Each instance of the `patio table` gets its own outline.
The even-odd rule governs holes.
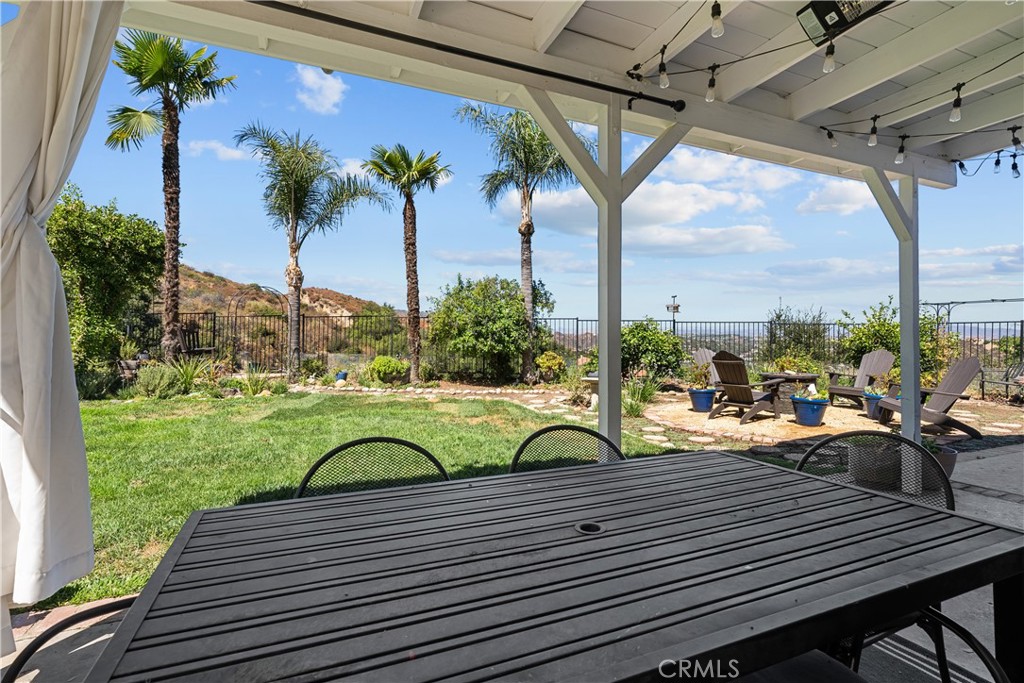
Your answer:
[[[681,660],[728,674],[755,670],[820,646],[855,631],[993,583],[997,655],[1018,681],[1022,674],[1024,536],[1021,532],[740,457],[709,451],[194,512],[88,676],[87,682],[162,680],[235,681],[303,680],[417,681],[450,680],[613,681],[658,678]]]

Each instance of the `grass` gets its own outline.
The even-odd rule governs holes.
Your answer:
[[[506,401],[414,398],[410,397],[295,393],[279,396],[215,400],[177,399],[81,403],[92,497],[96,569],[89,575],[68,585],[36,609],[139,592],[189,515],[195,510],[290,497],[310,465],[324,452],[343,442],[365,436],[388,435],[415,441],[436,455],[453,479],[504,473],[519,442],[538,428],[563,421],[556,416],[542,415]],[[663,448],[628,434],[623,434],[623,451],[629,456],[661,453]]]

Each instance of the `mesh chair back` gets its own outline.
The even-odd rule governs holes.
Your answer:
[[[944,413],[950,409],[957,399],[957,395],[962,394],[970,384],[973,379],[981,370],[980,360],[975,357],[960,359],[948,370],[935,390],[943,393],[934,393],[924,405],[929,409]]]
[[[865,430],[834,435],[819,442],[809,449],[795,468],[829,480],[880,491],[918,503],[951,510],[955,509],[954,497],[948,476],[934,456],[917,443],[895,434]],[[914,492],[911,481],[904,486],[903,474],[905,462],[913,468],[919,467],[921,476],[920,493]]]
[[[521,444],[512,461],[509,472],[541,470],[578,465],[624,460],[625,457],[616,445],[600,433],[584,427],[575,425],[554,425],[539,430],[531,435]]]
[[[713,356],[713,364],[717,372],[726,395],[725,401],[749,405],[755,402],[754,394],[751,388],[745,363],[742,359],[726,351],[720,351]]]
[[[298,498],[443,481],[449,480],[448,474],[435,457],[419,445],[400,439],[389,437],[369,437],[345,443],[326,453],[310,469],[300,484],[294,497]]]

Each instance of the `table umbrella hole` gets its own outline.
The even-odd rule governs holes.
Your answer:
[[[596,534],[601,533],[606,529],[600,524],[589,522],[586,522],[575,525],[575,530],[583,534]]]

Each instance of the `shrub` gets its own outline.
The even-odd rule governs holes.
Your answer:
[[[584,373],[584,369],[579,366],[571,366],[566,369],[562,382],[562,385],[569,394],[568,400],[571,405],[582,406],[589,406],[591,392],[588,384],[583,381]]]
[[[306,357],[300,363],[300,374],[302,378],[315,377],[319,377],[327,372],[326,362],[318,357]]]
[[[711,363],[706,363],[700,364],[694,363],[689,368],[687,374],[687,378],[694,388],[703,389],[712,387]]]
[[[410,362],[386,356],[377,356],[365,369],[363,376],[366,380],[373,382],[380,382],[386,384],[397,384],[403,382],[410,368]]]
[[[97,361],[93,361],[80,364],[75,370],[76,386],[80,400],[91,400],[105,398],[119,385],[119,377],[117,373],[109,364]]]
[[[219,387],[224,388],[242,390],[245,388],[245,384],[242,379],[235,377],[225,377],[220,379],[217,383]]]
[[[176,373],[179,384],[181,393],[188,394],[192,392],[199,381],[210,373],[213,365],[208,360],[197,357],[184,357],[184,356],[166,364]]]
[[[288,392],[288,385],[286,381],[281,380],[277,380],[271,383],[270,388],[271,393],[275,395],[282,395]]]
[[[421,385],[425,385],[428,383],[434,384],[439,386],[438,381],[440,377],[438,372],[430,362],[421,360],[420,373]]]
[[[623,375],[632,375],[641,370],[645,370],[649,375],[666,376],[675,376],[681,372],[684,363],[693,361],[683,348],[681,340],[670,331],[664,331],[659,328],[657,322],[650,318],[627,325],[622,331],[622,367]]]
[[[566,367],[564,359],[558,354],[553,351],[546,351],[536,359],[536,364],[541,374],[541,377],[548,381],[557,380],[565,373]]]
[[[330,373],[326,372],[317,377],[317,383],[321,386],[327,387],[334,386],[336,381],[336,377],[335,373]]]
[[[661,381],[649,375],[644,376],[634,376],[624,382],[622,405],[624,414],[630,417],[642,417],[644,409],[655,396],[660,386]]]
[[[769,365],[772,369],[769,371],[778,373],[785,372],[824,374],[823,364],[810,356],[805,354],[799,355],[787,355],[778,358]]]
[[[139,369],[134,386],[137,396],[166,399],[181,393],[181,386],[178,374],[174,368],[164,364],[155,363],[153,364],[145,365]]]
[[[242,382],[242,390],[245,395],[250,396],[255,396],[268,389],[270,380],[262,366],[258,365],[250,365]]]
[[[805,311],[795,310],[790,307],[780,307],[769,312],[768,329],[768,337],[764,345],[759,348],[759,360],[769,361],[782,356],[805,356],[821,362],[829,357],[832,343],[829,337],[829,326],[822,309],[809,308]]]

